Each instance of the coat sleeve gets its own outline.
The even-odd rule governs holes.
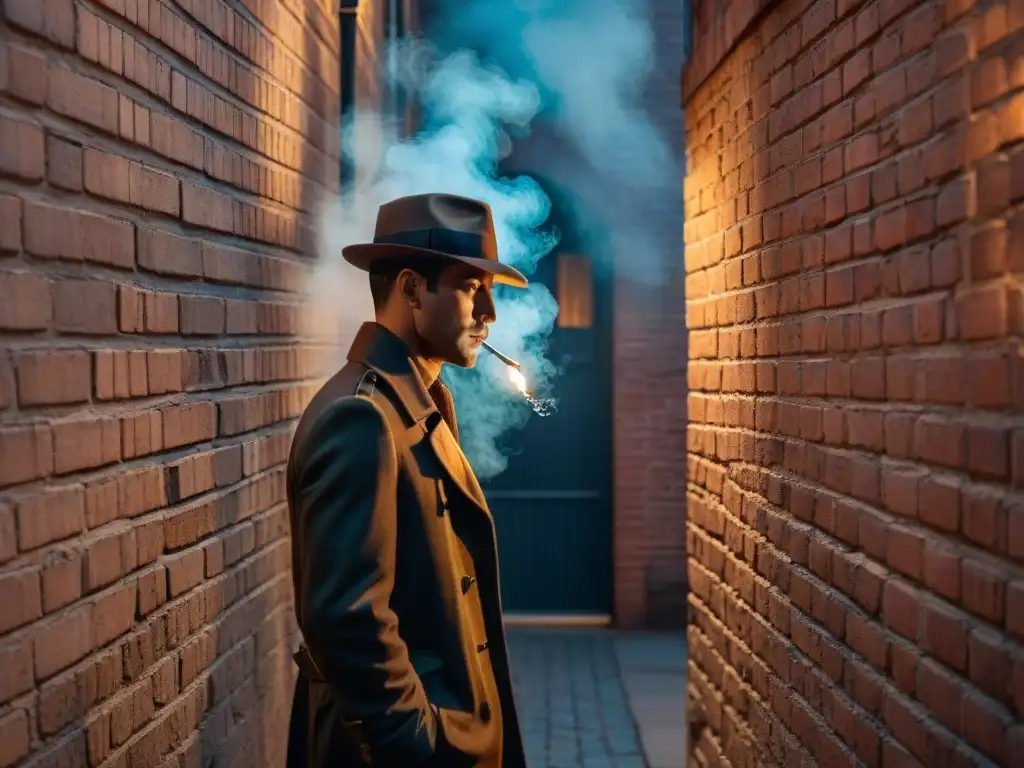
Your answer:
[[[295,480],[299,512],[300,557],[305,586],[302,602],[303,632],[313,658],[349,720],[360,720],[376,764],[418,766],[434,755],[437,722],[399,632],[398,621],[389,604],[395,574],[398,466],[394,441],[383,413],[368,399],[348,396],[328,408],[308,435]]]

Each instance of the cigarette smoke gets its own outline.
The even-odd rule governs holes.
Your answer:
[[[660,252],[664,247],[647,225],[653,215],[671,205],[679,218],[681,169],[669,142],[660,135],[641,100],[654,63],[653,34],[645,0],[439,0],[427,42],[406,40],[397,48],[398,78],[407,95],[421,106],[421,131],[402,141],[386,120],[360,106],[350,125],[345,153],[355,161],[357,180],[339,197],[323,204],[318,227],[320,259],[312,277],[316,322],[343,356],[359,324],[374,317],[365,275],[346,264],[340,255],[343,245],[371,240],[380,203],[408,194],[447,192],[485,200],[493,209],[501,259],[529,275],[557,243],[558,233],[546,226],[552,201],[530,172],[543,171],[547,186],[563,190],[584,251],[599,265],[611,269],[614,261],[628,260],[628,274],[638,280],[660,284]],[[444,375],[456,398],[463,449],[479,477],[485,480],[500,474],[509,463],[503,438],[526,425],[532,410],[510,386],[504,365],[482,352],[476,368],[468,371],[447,366]],[[520,361],[532,391],[544,395],[559,371],[545,353],[559,307],[549,290],[535,281],[525,290],[497,287],[498,321],[491,326],[490,340],[499,350]],[[522,155],[528,174],[504,175],[499,165],[540,120],[554,127],[567,149]]]

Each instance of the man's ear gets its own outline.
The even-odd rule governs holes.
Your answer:
[[[415,272],[409,269],[403,269],[396,278],[397,289],[402,297],[412,308],[417,309],[421,308],[420,288],[423,281],[422,277]]]

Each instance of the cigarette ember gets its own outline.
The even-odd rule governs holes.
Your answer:
[[[529,392],[526,380],[521,370],[521,365],[516,361],[503,354],[486,342],[483,342],[483,346],[500,361],[509,367],[509,378],[511,382],[530,404],[535,412],[540,416],[547,416],[557,411],[557,403],[556,399],[538,397]]]

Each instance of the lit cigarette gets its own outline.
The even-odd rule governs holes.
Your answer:
[[[517,370],[521,369],[521,365],[517,362],[508,357],[497,350],[485,341],[481,344],[503,363]]]
[[[486,342],[481,344],[492,354],[508,367],[509,380],[530,404],[535,412],[541,416],[546,416],[557,411],[557,402],[552,398],[542,398],[534,396],[528,389],[526,380],[521,370],[520,364],[497,350]]]

